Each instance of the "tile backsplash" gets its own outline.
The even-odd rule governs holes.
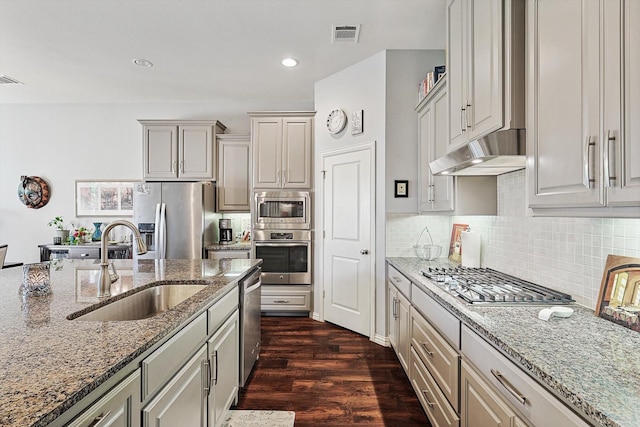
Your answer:
[[[428,226],[435,244],[443,245],[443,256],[447,255],[452,223],[468,223],[472,230],[482,235],[482,265],[558,290],[570,293],[577,302],[591,308],[596,306],[604,265],[608,254],[640,257],[640,219],[540,217],[527,216],[525,182],[525,174],[522,170],[498,176],[498,216],[447,216],[396,214],[387,214],[386,245],[387,256],[396,257],[415,256],[413,245],[424,226]],[[425,233],[422,244],[429,240]]]

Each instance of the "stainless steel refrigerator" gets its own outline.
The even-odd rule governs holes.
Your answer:
[[[217,231],[215,225],[215,184],[208,182],[147,182],[135,184],[134,193],[134,224],[139,228],[149,250],[147,254],[134,257],[139,258],[168,259],[199,259],[206,258],[205,247],[215,244]]]

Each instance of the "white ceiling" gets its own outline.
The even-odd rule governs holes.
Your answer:
[[[0,0],[0,74],[22,81],[23,85],[0,85],[0,103],[70,103],[276,101],[313,101],[313,83],[385,49],[443,49],[445,38],[445,0],[91,0]],[[331,43],[331,25],[361,24],[359,43]],[[301,62],[297,68],[286,69],[279,63],[284,56],[292,56]],[[141,68],[132,63],[133,58],[146,58],[155,65],[151,68]]]

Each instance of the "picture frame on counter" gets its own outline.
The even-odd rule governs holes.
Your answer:
[[[136,181],[113,181],[109,180],[91,181],[77,180],[75,183],[75,216],[82,217],[96,216],[100,217],[109,216],[133,216],[133,187]]]
[[[603,274],[600,291],[595,312],[597,316],[637,332],[640,332],[640,258],[611,255],[607,257]]]

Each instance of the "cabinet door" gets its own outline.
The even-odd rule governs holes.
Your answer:
[[[209,396],[209,426],[217,426],[223,421],[227,411],[237,400],[239,376],[239,336],[238,311],[236,311],[215,334],[208,342],[209,352],[209,358],[211,365],[211,392]]]
[[[622,9],[619,1],[605,1],[605,18],[605,44],[604,55],[609,55],[605,59],[605,75],[604,84],[623,74],[622,85],[623,114],[619,113],[620,96],[612,96],[605,91],[605,98],[612,101],[605,105],[607,118],[613,117],[612,121],[605,124],[605,137],[611,132],[614,138],[605,149],[609,155],[609,175],[617,178],[608,182],[605,174],[605,185],[610,184],[607,195],[607,205],[612,206],[640,206],[640,143],[640,84],[638,77],[640,70],[640,12],[640,3],[636,1],[624,1]],[[624,71],[620,75],[620,68]],[[622,20],[619,18],[622,11]],[[619,28],[622,21],[622,29]]]
[[[600,99],[599,93],[600,71],[600,3],[596,1],[568,0],[530,0],[527,17],[528,29],[529,88],[527,128],[527,145],[529,184],[529,207],[603,206],[602,179],[596,177],[600,168]]]
[[[311,188],[311,160],[313,119],[309,118],[285,118],[282,122],[282,187],[287,188]]]
[[[252,131],[253,153],[253,189],[272,188],[279,188],[282,182],[281,178],[282,138],[282,119],[274,118],[262,118],[253,120]]]
[[[206,393],[205,388],[208,370],[206,366],[207,358],[207,347],[205,343],[201,348],[177,374],[172,378],[158,394],[142,411],[143,427],[199,426],[206,427]]]
[[[397,346],[397,352],[398,358],[405,372],[409,372],[409,355],[411,339],[410,334],[410,302],[402,293],[398,292],[398,300],[399,300],[397,312],[398,331]]]
[[[502,6],[503,0],[482,0],[470,2],[469,18],[467,28],[469,32],[469,47],[466,57],[468,64],[466,68],[467,74],[467,103],[466,107],[467,127],[467,139],[472,140],[487,134],[502,127],[503,123],[503,34]]]
[[[249,165],[250,143],[249,136],[245,139],[236,139],[232,140],[222,139],[218,139],[218,144],[217,148],[218,156],[218,165],[217,196],[218,200],[217,211],[249,212],[250,208],[250,196]]]
[[[398,314],[397,316],[398,308],[398,290],[387,281],[388,291],[388,313],[389,341],[391,346],[397,353],[398,343]]]
[[[447,48],[446,65],[448,84],[447,96],[449,109],[448,121],[449,134],[447,150],[453,149],[467,142],[467,126],[465,122],[466,96],[466,62],[465,57],[467,49],[466,40],[467,33],[464,21],[467,16],[468,0],[450,0],[447,5]]]
[[[83,427],[94,426],[100,423],[100,426],[107,427],[135,427],[140,426],[140,369],[131,374],[84,412],[76,419],[67,426],[70,427]]]
[[[460,414],[461,418],[460,427],[497,427],[512,426],[517,418],[515,414],[508,406],[474,370],[470,365],[463,360],[461,366],[461,409]]]
[[[180,178],[195,179],[214,179],[215,175],[214,170],[215,161],[214,160],[213,128],[211,126],[189,125],[179,126],[179,171],[178,175]]]
[[[178,149],[178,128],[173,125],[163,125],[151,126],[143,126],[144,138],[143,154],[144,162],[144,179],[172,178],[177,178],[178,161],[177,157]]]
[[[444,211],[454,211],[453,176],[434,176],[430,173],[429,164],[434,159],[446,154],[448,142],[447,123],[448,114],[447,97],[447,82],[443,81],[438,85],[444,85],[437,88],[434,93],[430,95],[426,105],[418,112],[419,126],[419,143],[420,159],[419,170],[421,175],[420,180],[420,201],[419,208],[420,212]]]

